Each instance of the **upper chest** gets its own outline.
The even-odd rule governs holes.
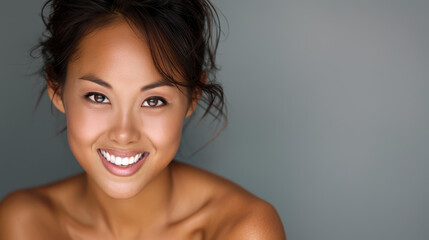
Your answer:
[[[121,237],[115,237],[111,230],[112,229],[98,227],[92,224],[85,224],[67,216],[62,216],[60,222],[62,235],[64,235],[64,239],[77,240],[95,239],[114,240],[118,239],[125,240],[140,240],[147,239],[172,240],[214,240],[218,239],[219,234],[222,230],[228,221],[222,221],[218,212],[209,209],[199,211],[185,218],[168,223],[159,224],[155,224],[152,226],[142,226],[137,233],[135,228],[126,235],[121,235]]]

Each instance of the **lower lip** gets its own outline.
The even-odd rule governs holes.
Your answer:
[[[101,159],[104,166],[111,174],[122,177],[126,177],[130,176],[134,174],[140,169],[142,165],[145,161],[149,154],[149,153],[146,152],[142,158],[137,162],[133,164],[126,166],[118,166],[110,162],[103,156],[99,150],[97,151]]]

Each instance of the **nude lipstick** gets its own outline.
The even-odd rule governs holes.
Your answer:
[[[136,173],[141,167],[147,158],[149,154],[148,152],[136,153],[138,152],[130,152],[126,153],[113,150],[102,149],[98,149],[97,151],[104,166],[110,173],[116,176],[123,177],[127,177],[132,175]]]

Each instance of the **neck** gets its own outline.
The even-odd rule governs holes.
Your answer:
[[[129,235],[133,233],[137,234],[145,229],[154,227],[154,226],[166,223],[171,204],[172,193],[173,185],[170,167],[168,166],[137,195],[128,199],[115,199],[109,196],[102,191],[93,180],[86,176],[87,181],[86,198],[89,207],[88,208],[94,218],[94,223],[98,225],[107,228],[113,235],[120,236]]]

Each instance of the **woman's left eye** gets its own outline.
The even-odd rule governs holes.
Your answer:
[[[167,103],[165,99],[161,97],[150,97],[143,102],[142,106],[154,108],[163,107],[161,106],[167,105]]]

